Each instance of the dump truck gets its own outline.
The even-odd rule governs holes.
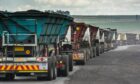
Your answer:
[[[103,34],[100,30],[100,28],[92,25],[89,25],[90,31],[90,38],[92,39],[90,39],[92,47],[93,56],[96,57],[94,56],[99,56],[103,48],[102,44],[103,46],[103,43],[102,41],[104,40],[100,40],[103,38],[101,37]]]
[[[111,47],[111,40],[112,40],[111,36],[112,38],[110,28],[106,28],[105,30],[104,28],[104,36],[105,40],[104,45],[104,49],[105,51],[109,51]]]
[[[117,42],[118,40],[118,45],[132,45],[139,44],[139,34],[131,33],[119,33],[118,35]]]
[[[39,79],[47,80],[51,80],[56,79],[57,75],[68,76],[69,68],[69,61],[70,55],[65,54],[65,55],[61,53],[61,48],[62,42],[65,38],[66,33],[70,24],[73,20],[70,16],[61,14],[46,12],[44,12],[36,10],[28,10],[28,11],[8,12],[4,11],[0,12],[0,27],[1,31],[0,31],[2,38],[2,46],[3,54],[0,58],[0,79],[3,78],[7,80],[12,80],[15,78],[15,74],[17,76],[36,76],[38,80]]]
[[[126,33],[118,33],[117,41],[117,45],[121,46],[126,45],[127,45],[127,38]]]
[[[117,30],[116,29],[106,28],[107,29],[103,29],[104,33],[104,40],[105,38],[104,46],[104,50],[107,51],[108,51],[117,47]]]
[[[65,38],[61,43],[61,52],[60,53],[64,55],[69,55],[69,71],[73,71],[73,63],[74,65],[73,60],[72,52],[73,52],[72,48],[71,35],[71,26],[69,26],[69,27],[66,34],[65,33]]]
[[[73,61],[77,63],[75,64],[79,64],[84,65],[90,58],[91,56],[92,58],[91,54],[91,50],[90,35],[90,31],[88,27],[85,23],[77,23],[75,22],[71,24],[72,32],[72,41],[73,55]]]
[[[99,41],[100,43],[100,54],[104,53],[105,49],[105,39],[104,30],[100,28],[99,31],[101,32],[99,33],[100,37]]]
[[[140,34],[136,34],[136,44],[140,44]]]
[[[111,39],[111,43],[110,48],[113,49],[117,48],[117,29],[109,29],[111,34],[110,35]]]

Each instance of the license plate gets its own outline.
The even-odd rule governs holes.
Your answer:
[[[39,65],[39,69],[44,70],[48,70],[48,64],[44,63]]]
[[[15,51],[24,51],[24,47],[15,47]]]

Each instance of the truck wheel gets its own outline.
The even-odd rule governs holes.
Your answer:
[[[94,47],[93,52],[94,56],[92,57],[96,57],[96,47]]]
[[[102,51],[104,54],[104,44],[102,44]]]
[[[91,56],[93,59],[94,55],[94,46],[90,52],[91,52]]]
[[[57,75],[57,63],[56,56],[52,56],[52,58],[53,62],[52,60],[53,66],[53,79],[56,79]]]
[[[100,54],[104,53],[103,52],[103,44],[100,44]]]
[[[62,59],[64,63],[64,69],[62,73],[62,76],[66,77],[67,75],[68,77],[69,71],[69,57],[65,55],[61,57],[63,58]]]
[[[69,71],[73,71],[73,61],[72,54],[70,54],[69,57]]]
[[[8,80],[14,80],[15,76],[15,74],[6,74],[5,78],[3,79]]]
[[[93,53],[92,50],[94,49],[90,49],[90,59],[94,58],[93,57]]]
[[[54,78],[53,77],[54,69],[55,69],[53,65],[54,61],[50,56],[50,59],[48,61],[48,73],[47,80],[50,81]]]
[[[87,62],[89,59],[88,51],[86,49],[84,52],[85,55],[84,55],[86,59]]]
[[[81,62],[80,60],[80,65],[85,65],[86,63],[87,57],[85,51],[84,54],[84,58]]]
[[[100,54],[104,53],[103,52],[103,48],[101,43],[100,47],[100,51],[101,53]]]
[[[57,75],[57,68],[55,64],[53,71],[53,79],[56,79]]]
[[[99,43],[96,43],[96,55],[99,56],[100,54],[100,50]]]
[[[87,52],[87,59],[89,60],[91,56],[90,50],[86,50]]]
[[[80,63],[81,65],[85,65],[86,63],[85,59],[84,61],[83,59]]]
[[[101,43],[99,47],[100,51],[100,54],[102,54],[102,47]]]

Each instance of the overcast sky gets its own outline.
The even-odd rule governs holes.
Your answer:
[[[23,10],[33,9],[46,10],[68,10],[72,13],[70,14],[78,15],[82,14],[83,15],[119,15],[117,14],[126,15],[133,15],[140,14],[140,0],[0,0],[0,10],[16,11]]]

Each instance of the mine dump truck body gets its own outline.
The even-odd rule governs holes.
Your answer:
[[[91,45],[90,40],[89,29],[86,24],[82,23],[74,23],[71,25],[72,29],[72,42],[73,46],[72,44],[73,52],[73,59],[76,63],[85,64],[88,59],[90,58],[91,54]]]
[[[92,49],[93,50],[92,53],[93,51],[93,56],[99,56],[99,55],[101,51],[101,47],[99,46],[103,45],[101,41],[100,43],[101,34],[100,36],[101,32],[100,29],[97,27],[90,25],[89,24],[90,32],[90,37]]]
[[[121,45],[127,45],[127,38],[126,33],[118,33],[117,41],[117,45],[123,46]]]
[[[139,34],[129,33],[119,33],[118,36],[117,41],[119,46],[120,45],[134,45],[138,43],[139,43]]]
[[[104,29],[104,35],[105,39],[104,46],[105,51],[107,51],[111,49],[111,43],[112,37],[111,39],[112,35],[111,37],[111,31],[108,29]]]
[[[111,49],[113,49],[117,47],[117,29],[109,29],[111,34]]]
[[[0,29],[3,31],[1,32],[2,38],[2,45],[4,54],[1,56],[0,61],[1,62],[0,69],[0,76],[4,77],[9,80],[13,80],[15,75],[22,76],[29,76],[27,75],[33,76],[37,76],[38,79],[46,79],[51,80],[56,78],[57,74],[62,72],[63,75],[67,75],[69,73],[64,73],[68,71],[69,70],[65,70],[65,64],[69,64],[65,62],[69,59],[64,56],[59,55],[59,48],[58,50],[59,41],[63,39],[67,30],[68,27],[72,20],[72,18],[68,16],[58,14],[54,14],[46,12],[42,12],[34,10],[29,10],[31,11],[16,12],[12,13],[8,12],[1,12],[0,15]],[[66,60],[63,60],[63,57],[66,59]]]
[[[105,39],[104,30],[103,29],[99,29],[100,31],[100,40],[99,38],[100,46],[100,53],[104,53],[104,52],[105,48],[104,50],[105,43]]]
[[[136,34],[136,44],[140,44],[140,34]]]

